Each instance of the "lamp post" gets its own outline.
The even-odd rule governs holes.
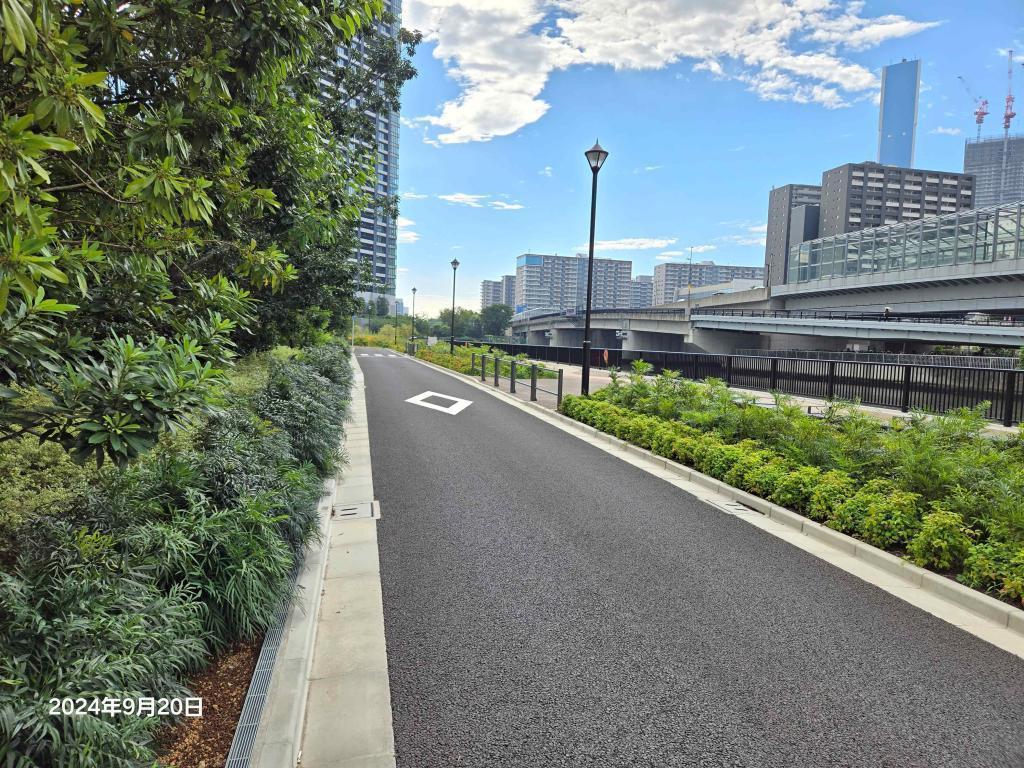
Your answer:
[[[598,174],[609,154],[596,141],[594,146],[584,153],[592,172],[592,190],[589,245],[585,322],[583,345],[583,351],[581,389],[581,395],[589,395],[589,376],[590,372],[592,289],[595,236],[597,188]]]
[[[453,259],[451,263],[453,271],[452,309],[451,318],[450,352],[454,356],[455,324],[455,301],[456,279],[456,271],[459,265],[459,261],[457,259]]]
[[[415,299],[417,291],[416,286],[411,289],[412,293],[412,317],[411,338],[412,344],[415,345]]]

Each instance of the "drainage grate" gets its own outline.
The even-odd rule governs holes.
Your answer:
[[[341,506],[336,506],[332,508],[332,520],[380,518],[380,512],[379,502],[375,500],[368,502],[363,502]]]
[[[754,510],[738,502],[728,500],[720,501],[704,498],[703,500],[713,506],[731,515],[748,514],[754,514]]]
[[[249,768],[252,752],[276,658],[282,640],[284,624],[292,601],[288,600],[279,610],[272,625],[266,633],[235,732],[225,768]],[[292,575],[293,589],[299,570],[299,564],[297,563]]]

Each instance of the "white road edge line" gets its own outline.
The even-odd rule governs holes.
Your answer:
[[[564,416],[477,381],[471,377],[408,355],[410,359],[483,391],[585,442],[675,486],[712,506],[724,514],[731,514],[898,598],[1020,658],[1024,658],[1024,611],[900,560],[895,556],[814,522],[793,512],[729,486],[719,481]],[[727,512],[720,506],[728,503],[732,509],[737,501],[752,508],[749,513]]]

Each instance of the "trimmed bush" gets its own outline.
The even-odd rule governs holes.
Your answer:
[[[723,480],[733,486],[765,498],[771,495],[779,482],[789,469],[785,462],[770,451],[747,448],[739,460],[725,473]]]
[[[778,478],[770,498],[774,502],[782,506],[804,513],[808,512],[814,492],[818,488],[822,473],[818,467],[804,466],[789,472]]]
[[[919,530],[921,522],[921,518],[919,506],[920,496],[904,491],[894,491],[891,495],[872,499],[868,504],[866,514],[862,517],[857,531],[866,542],[875,546],[886,549],[906,546]]]
[[[847,474],[836,470],[832,470],[821,474],[812,492],[808,508],[808,513],[811,518],[820,522],[825,521],[835,514],[838,510],[855,493],[855,481]]]
[[[947,570],[960,567],[971,548],[972,534],[960,515],[950,511],[939,503],[932,503],[930,512],[923,517],[920,529],[909,544],[908,552],[913,562],[920,566]]]
[[[826,520],[827,526],[845,533],[852,534],[858,532],[864,519],[868,514],[870,506],[873,502],[882,501],[895,492],[896,488],[892,482],[887,480],[874,480],[865,484],[850,497],[833,510]]]
[[[969,549],[965,559],[962,573],[958,576],[958,580],[968,586],[1013,600],[1020,608],[1024,597],[1024,547],[1004,541],[991,539],[985,542],[975,543]]]

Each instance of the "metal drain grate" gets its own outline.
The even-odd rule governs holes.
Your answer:
[[[332,519],[336,520],[353,519],[366,519],[373,518],[375,519],[380,517],[380,509],[379,502],[375,500],[368,502],[363,502],[341,506],[336,506],[332,508]]]
[[[272,675],[277,653],[280,647],[284,626],[291,602],[289,599],[278,611],[271,627],[266,633],[252,678],[246,695],[228,756],[224,768],[249,768],[253,748]],[[297,578],[299,567],[297,563],[292,575],[293,590]]]
[[[728,500],[720,501],[704,498],[703,500],[713,506],[731,515],[748,514],[754,514],[754,510],[738,502]]]

